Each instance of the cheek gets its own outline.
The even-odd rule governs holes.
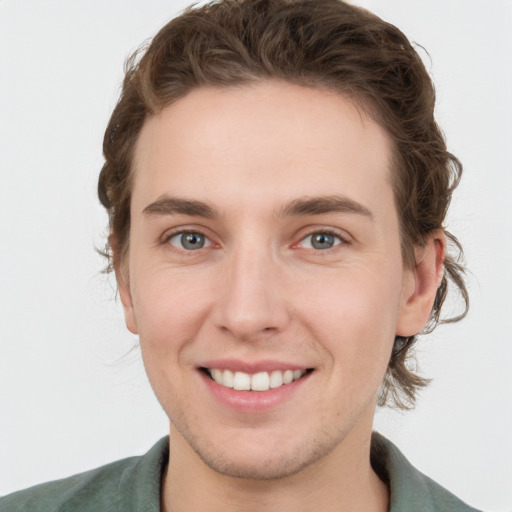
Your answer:
[[[357,271],[333,273],[330,280],[311,279],[294,295],[299,298],[296,303],[306,305],[299,314],[314,337],[330,355],[329,359],[334,367],[343,368],[343,375],[347,377],[347,382],[360,382],[373,375],[380,381],[387,367],[394,338],[400,301],[401,289],[400,281],[382,277],[393,273],[373,273],[364,268]]]
[[[141,348],[147,352],[151,351],[158,358],[166,357],[175,360],[179,357],[181,349],[189,342],[193,340],[201,326],[208,309],[208,305],[211,294],[208,290],[210,284],[200,275],[191,276],[190,273],[176,272],[154,268],[149,272],[139,273],[134,283],[135,287],[132,294],[137,325],[141,342]]]
[[[135,281],[135,290],[132,294],[140,342],[141,353],[146,373],[157,398],[169,417],[179,422],[180,408],[174,405],[195,398],[188,395],[186,382],[193,367],[188,364],[191,360],[187,356],[196,339],[207,315],[207,294],[205,290],[204,281],[181,275],[178,273],[154,269],[152,273],[144,273],[144,277]]]

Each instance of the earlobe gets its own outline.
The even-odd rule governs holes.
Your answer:
[[[135,318],[133,304],[129,282],[129,278],[125,280],[125,277],[120,277],[116,270],[116,276],[118,285],[119,293],[123,306],[125,321],[127,327],[130,332],[134,334],[138,334]]]
[[[405,272],[402,300],[397,324],[396,335],[405,337],[414,335],[423,330],[430,316],[438,288],[443,276],[444,270],[443,264],[446,247],[446,240],[442,229],[432,232],[423,246],[418,246],[415,250],[416,267]]]
[[[118,246],[113,235],[110,235],[109,241],[113,254],[114,268],[120,297],[123,307],[126,326],[131,333],[138,334],[135,317],[131,292],[129,274],[126,263],[120,260],[122,260],[117,249]]]

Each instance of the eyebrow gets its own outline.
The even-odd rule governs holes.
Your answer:
[[[179,214],[209,218],[214,218],[218,216],[216,209],[213,206],[201,201],[172,197],[165,195],[159,198],[155,201],[151,203],[143,209],[144,215],[153,216]]]
[[[277,213],[277,218],[327,214],[330,213],[349,213],[361,215],[372,219],[373,215],[368,208],[353,200],[343,196],[335,195],[311,197],[304,197],[295,199],[283,206]],[[208,218],[215,218],[220,216],[214,206],[202,201],[181,198],[164,195],[144,208],[143,213],[149,216],[171,215],[178,214]]]
[[[332,213],[349,213],[361,215],[373,219],[373,214],[369,209],[361,204],[347,197],[336,195],[331,195],[327,196],[298,198],[292,201],[279,210],[278,217],[295,216],[318,215]]]

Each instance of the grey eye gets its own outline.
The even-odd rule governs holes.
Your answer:
[[[185,232],[183,233],[179,233],[173,236],[169,239],[169,243],[174,246],[178,248],[183,249],[190,251],[197,250],[206,247],[211,243],[209,241],[203,234],[194,232]]]
[[[309,235],[303,239],[303,246],[307,248],[312,248],[316,250],[324,250],[332,248],[338,245],[343,242],[339,237],[333,234],[325,232],[317,232]]]
[[[312,246],[316,249],[327,249],[333,247],[335,241],[334,236],[326,233],[318,233],[312,235],[312,239],[311,242]]]

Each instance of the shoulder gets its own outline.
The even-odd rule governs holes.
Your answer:
[[[372,437],[372,464],[378,475],[388,480],[391,493],[390,512],[406,512],[412,510],[416,512],[480,512],[466,504],[450,492],[412,466],[406,458],[395,445],[378,433],[374,433]]]
[[[161,478],[168,456],[168,438],[163,438],[144,455],[120,460],[92,470],[63,479],[38,485],[0,498],[0,512],[84,512],[104,510],[126,512],[133,510],[148,512],[158,512],[160,508],[160,486]]]
[[[8,495],[0,500],[0,511],[41,511],[45,512],[67,510],[92,510],[104,500],[115,503],[117,496],[116,490],[123,475],[126,471],[131,471],[138,461],[139,456],[115,462],[101,467],[63,479],[42,484]]]

